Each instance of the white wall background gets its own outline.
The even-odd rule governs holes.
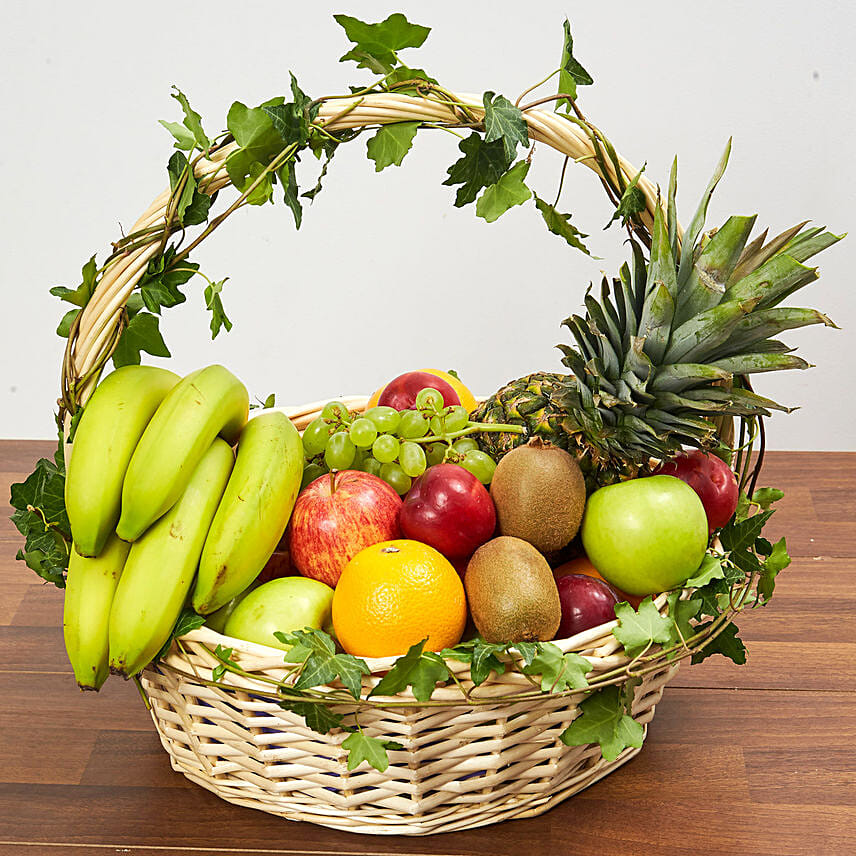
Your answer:
[[[171,139],[155,120],[181,116],[169,88],[175,82],[188,94],[211,134],[225,126],[227,108],[236,99],[252,105],[287,90],[289,69],[312,96],[337,92],[369,75],[337,60],[347,43],[331,15],[340,10],[374,22],[397,10],[434,29],[423,47],[405,56],[455,90],[476,92],[490,88],[513,98],[558,65],[564,16],[572,18],[577,55],[597,81],[581,92],[581,106],[635,165],[647,161],[649,175],[665,184],[673,153],[680,154],[679,208],[686,223],[728,136],[735,135],[731,165],[711,208],[711,226],[733,213],[755,213],[775,231],[807,218],[841,232],[853,228],[856,123],[852,42],[856,10],[844,1],[688,3],[478,2],[233,2],[65,3],[4,0],[0,50],[2,217],[0,264],[0,437],[51,437],[63,342],[52,332],[66,306],[47,293],[52,284],[78,285],[81,264],[131,224],[165,184]],[[297,234],[285,205],[240,210],[193,255],[210,276],[230,276],[222,297],[235,329],[210,342],[199,277],[187,286],[188,302],[165,313],[161,326],[180,373],[210,362],[226,363],[260,397],[276,391],[278,403],[297,403],[347,392],[369,392],[390,376],[419,366],[454,367],[475,391],[489,393],[513,376],[559,367],[560,320],[579,308],[587,282],[617,268],[626,255],[618,229],[600,232],[611,211],[592,172],[571,167],[562,200],[602,261],[589,260],[547,233],[532,205],[514,209],[491,226],[475,217],[474,207],[452,208],[454,189],[441,186],[447,166],[458,157],[455,137],[421,133],[403,166],[375,174],[362,139],[339,150],[324,188]],[[771,446],[782,449],[856,449],[853,367],[856,321],[851,238],[820,256],[822,278],[795,301],[827,312],[843,329],[811,328],[785,336],[817,369],[758,378],[758,391],[802,409],[772,421]],[[562,162],[553,152],[540,149],[529,182],[551,198]]]

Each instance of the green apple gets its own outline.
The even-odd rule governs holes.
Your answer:
[[[681,585],[697,570],[707,549],[709,529],[703,504],[694,490],[682,480],[668,474],[625,481],[601,488],[591,495],[587,502],[581,527],[582,542],[587,555],[597,570],[609,583],[632,595],[658,594]]]
[[[224,634],[236,638],[286,650],[292,647],[279,641],[274,635],[275,630],[287,633],[309,627],[323,630],[332,634],[332,604],[334,589],[319,581],[302,577],[284,577],[272,580],[253,590],[237,605],[225,624]]]
[[[238,604],[242,602],[250,592],[256,588],[258,584],[254,582],[246,589],[233,598],[223,606],[211,613],[205,616],[205,625],[216,632],[223,634],[225,630],[226,623],[234,611]]]

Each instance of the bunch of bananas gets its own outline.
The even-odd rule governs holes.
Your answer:
[[[303,459],[299,433],[284,413],[265,412],[248,421],[248,390],[223,366],[211,365],[182,378],[162,368],[125,365],[101,381],[84,410],[76,432],[66,480],[65,499],[74,543],[69,563],[64,610],[64,642],[80,688],[98,690],[110,671],[130,677],[142,670],[164,646],[189,596],[197,613],[210,614],[246,588],[261,571],[283,534],[300,488]]]

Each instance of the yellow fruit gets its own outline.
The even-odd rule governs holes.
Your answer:
[[[463,633],[467,618],[466,600],[462,582],[451,563],[433,548],[416,541],[400,539],[382,542],[363,549],[346,566],[335,589],[332,612],[335,635],[345,651],[356,656],[373,657],[404,655],[409,647],[427,638],[424,650],[436,651],[456,645]]]
[[[477,402],[471,391],[457,378],[445,371],[434,369],[419,369],[418,371],[429,373],[441,378],[451,385],[458,395],[462,405],[468,412],[472,412],[477,406]],[[367,408],[377,406],[380,396],[385,388],[385,385],[377,389],[371,396],[367,404]]]

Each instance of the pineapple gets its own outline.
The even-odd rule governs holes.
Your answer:
[[[717,421],[764,416],[789,409],[752,392],[745,378],[752,373],[810,367],[775,336],[785,330],[818,323],[835,326],[829,318],[814,309],[782,308],[777,304],[818,277],[817,270],[802,263],[842,238],[817,227],[796,226],[765,243],[766,232],[748,243],[756,217],[731,216],[721,228],[702,234],[707,204],[727,161],[727,150],[680,246],[674,209],[675,177],[674,167],[666,215],[658,205],[647,263],[638,242],[631,240],[633,258],[612,282],[603,279],[599,302],[590,292],[585,295],[585,316],[574,315],[564,321],[577,346],[558,345],[570,374],[537,373],[510,382],[480,405],[473,418],[479,422],[523,425],[527,434],[483,433],[478,436],[482,449],[496,458],[535,435],[577,455],[590,487],[633,477],[652,460],[667,458],[686,445],[709,448],[718,446]]]

